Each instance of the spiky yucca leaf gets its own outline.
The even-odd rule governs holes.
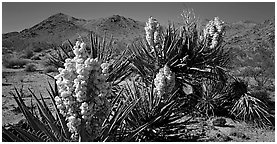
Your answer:
[[[46,104],[46,103],[43,97],[41,95],[41,103],[40,101],[36,95],[29,88],[29,90],[35,99],[37,103],[37,105],[39,109],[39,115],[33,115],[26,105],[22,99],[22,97],[19,93],[15,87],[16,94],[13,94],[16,101],[20,109],[27,120],[30,127],[27,131],[21,128],[13,128],[14,132],[18,134],[17,136],[22,138],[23,137],[27,137],[28,141],[69,141],[69,139],[68,130],[63,127],[60,126],[65,124],[60,120],[60,116],[59,118],[55,117]],[[56,92],[51,93],[49,92],[50,96]],[[59,116],[59,112],[56,111]],[[22,141],[26,141],[26,138],[25,140]]]
[[[202,83],[202,85],[200,93],[199,92],[200,97],[196,106],[196,107],[202,115],[203,113],[205,117],[206,116],[214,116],[218,110],[222,108],[219,106],[221,93],[222,93],[221,89],[218,88],[216,83],[214,81],[210,80],[204,80]]]
[[[123,102],[122,100],[122,96],[123,88],[112,102],[112,109],[110,113],[102,125],[103,128],[102,129],[100,136],[95,140],[104,142],[115,141],[123,141],[124,138],[129,136],[131,135],[127,133],[127,129],[125,126],[125,120],[127,116],[132,110],[139,100],[134,100],[126,102]]]
[[[219,99],[220,103],[219,102],[221,108],[229,111],[236,102],[237,101],[244,95],[248,92],[247,83],[244,81],[231,75],[229,76],[233,79],[231,79],[227,86],[224,87],[223,92]],[[231,81],[232,80],[234,81]]]
[[[61,45],[63,46],[59,46],[57,47],[53,46],[54,53],[53,51],[53,53],[49,53],[48,58],[47,56],[48,60],[48,63],[51,65],[55,66],[57,68],[62,67],[62,68],[64,67],[64,63],[67,58],[73,58],[74,56],[72,49],[73,47],[72,48],[68,48],[68,47]]]
[[[246,93],[238,100],[236,102],[233,106],[231,110],[231,114],[238,118],[242,120],[256,124],[259,126],[263,127],[269,124],[272,125],[271,120],[270,122],[269,117],[273,116],[268,112],[268,107],[260,100],[256,98],[251,96],[251,94],[247,93]]]
[[[177,133],[184,133],[185,128],[188,121],[180,121],[183,116],[192,117],[183,113],[182,107],[184,107],[184,102],[179,100],[178,93],[178,89],[173,90],[172,92],[165,95],[163,95],[164,99],[159,98],[154,91],[154,86],[152,81],[152,88],[146,87],[144,84],[140,85],[135,82],[131,82],[131,84],[126,83],[126,90],[124,94],[127,99],[132,100],[139,100],[138,102],[126,117],[126,126],[131,133],[124,141],[181,141],[181,136]]]

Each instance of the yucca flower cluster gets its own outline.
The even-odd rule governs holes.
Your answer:
[[[60,96],[56,96],[55,99],[58,108],[63,116],[65,116],[67,121],[67,125],[71,133],[73,138],[77,138],[80,131],[81,124],[83,124],[85,129],[87,133],[91,134],[92,137],[97,135],[101,129],[101,125],[109,111],[109,103],[107,100],[107,98],[110,94],[111,89],[109,83],[105,82],[106,78],[107,70],[110,65],[106,63],[102,63],[96,58],[94,59],[89,57],[88,53],[86,51],[86,44],[82,42],[77,41],[74,47],[73,51],[75,55],[74,59],[66,59],[64,64],[65,68],[64,69],[60,68],[59,73],[55,78],[57,81],[58,88]]]
[[[163,98],[162,96],[167,93],[171,92],[175,85],[175,75],[166,64],[164,67],[160,69],[154,80],[155,89],[154,90],[156,93],[158,97]]]
[[[159,23],[155,18],[151,17],[150,17],[146,23],[145,31],[146,33],[146,39],[149,45],[153,48],[158,44],[161,43],[161,27]]]
[[[220,18],[216,17],[215,16],[214,20],[209,21],[209,22],[206,26],[203,31],[204,35],[204,39],[205,37],[208,41],[208,44],[210,48],[215,48],[218,44],[219,38],[221,38],[223,36],[224,22],[218,19]]]

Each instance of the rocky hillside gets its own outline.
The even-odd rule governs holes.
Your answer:
[[[233,67],[237,67],[237,70],[241,69],[242,67],[247,68],[247,67],[256,68],[266,76],[272,77],[273,79],[274,75],[275,63],[274,59],[275,49],[275,24],[274,19],[270,19],[258,24],[254,23],[237,23],[229,26],[226,35],[226,39],[228,42],[227,48],[228,47],[232,48],[232,54],[233,58],[232,65]]]
[[[103,36],[105,32],[108,37],[112,35],[117,41],[122,42],[130,42],[135,38],[140,36],[140,34],[143,34],[144,28],[144,23],[142,22],[136,21],[130,18],[126,18],[122,16],[116,15],[109,17],[90,20],[79,19],[62,13],[57,14],[53,15],[34,26],[28,29],[25,29],[19,32],[14,32],[2,34],[3,38],[3,43],[2,47],[4,47],[13,50],[20,50],[32,47],[40,47],[49,48],[52,44],[57,45],[61,44],[68,39],[73,40],[80,36],[86,36],[92,31]]]

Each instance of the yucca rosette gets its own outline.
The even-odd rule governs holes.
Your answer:
[[[156,76],[154,80],[155,89],[153,90],[156,92],[157,96],[163,99],[163,95],[167,94],[165,93],[170,93],[174,87],[175,85],[175,75],[166,64],[164,67],[160,69]]]
[[[215,16],[214,20],[209,21],[209,22],[206,26],[203,31],[204,37],[205,38],[206,38],[208,45],[211,48],[215,48],[218,44],[219,39],[222,38],[224,29],[224,22],[218,19],[220,18],[216,17]]]
[[[107,71],[109,64],[103,63],[97,58],[94,59],[89,56],[86,50],[86,44],[82,42],[77,41],[74,47],[73,51],[76,56],[72,59],[66,59],[64,66],[64,69],[60,68],[59,71],[60,73],[55,77],[60,95],[55,98],[56,103],[58,108],[62,114],[66,117],[68,127],[71,133],[73,138],[77,138],[81,130],[80,128],[81,124],[85,131],[85,132],[91,136],[91,139],[94,139],[99,133],[101,129],[101,125],[108,113],[109,113],[110,105],[107,99],[111,92],[110,84],[106,80]],[[106,65],[104,66],[101,69],[101,65]]]

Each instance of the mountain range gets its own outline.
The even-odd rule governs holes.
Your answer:
[[[113,15],[109,17],[89,20],[76,18],[62,13],[58,13],[51,16],[30,28],[25,29],[19,32],[13,32],[2,34],[2,48],[11,50],[12,51],[19,51],[30,48],[35,47],[49,48],[54,45],[60,45],[68,39],[73,41],[80,36],[87,36],[91,31],[102,36],[105,34],[108,37],[113,36],[116,42],[125,44],[133,41],[137,38],[144,36],[144,32],[145,22],[138,21],[118,15]],[[275,21],[273,17],[261,23],[252,22],[247,20],[234,23],[226,23],[227,27],[226,28],[225,41],[228,42],[227,46],[233,48],[234,56],[237,52],[247,58],[244,53],[248,54],[253,53],[260,47],[266,47],[274,57],[275,35]],[[209,20],[205,19],[200,22],[203,27]]]

